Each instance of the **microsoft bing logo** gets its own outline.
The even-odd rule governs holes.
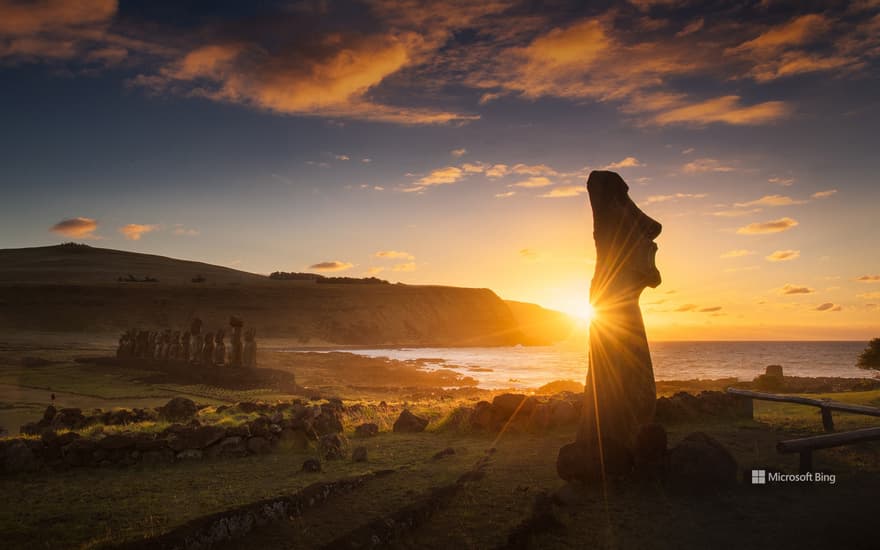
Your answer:
[[[753,485],[758,484],[766,484],[766,470],[751,470],[751,482]]]

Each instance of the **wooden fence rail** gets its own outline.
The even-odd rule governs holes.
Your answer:
[[[799,469],[802,474],[812,470],[812,451],[820,449],[829,448],[868,441],[880,440],[880,427],[872,427],[837,433],[833,433],[777,442],[777,451],[784,454],[791,453],[799,453],[800,457]],[[791,403],[819,407],[821,411],[824,429],[828,432],[835,431],[831,411],[836,411],[880,417],[880,409],[868,406],[845,403],[824,399],[815,399],[798,396],[791,396],[772,394],[732,388],[728,388],[727,393],[749,398],[769,401]]]

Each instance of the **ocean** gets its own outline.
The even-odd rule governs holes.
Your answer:
[[[868,343],[862,341],[806,342],[652,342],[650,346],[656,380],[714,379],[734,377],[743,380],[751,380],[771,364],[783,365],[785,375],[815,377],[826,376],[864,378],[873,376],[874,372],[855,367],[856,359]],[[586,373],[586,351],[561,346],[535,347],[461,348],[346,349],[342,351],[373,357],[386,357],[399,360],[428,359],[427,368],[449,368],[477,380],[482,388],[533,388],[555,380],[584,381]]]

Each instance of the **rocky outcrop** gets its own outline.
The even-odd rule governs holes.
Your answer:
[[[159,417],[163,420],[171,422],[181,422],[191,420],[196,414],[198,409],[195,403],[189,399],[181,397],[175,397],[166,404],[158,409]]]
[[[407,409],[404,409],[395,422],[393,426],[393,431],[400,433],[416,433],[424,431],[429,422],[428,419],[420,417],[414,414]]]

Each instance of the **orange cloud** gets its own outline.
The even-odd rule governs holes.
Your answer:
[[[791,261],[800,257],[800,250],[780,250],[776,251],[765,257],[766,260],[773,262]]]
[[[619,161],[610,163],[602,168],[604,170],[613,170],[622,168],[633,167],[639,167],[646,166],[637,159],[637,158],[630,156]]]
[[[649,196],[644,202],[648,204],[679,200],[688,198],[699,199],[707,197],[708,195],[704,193],[700,194],[682,193],[674,193],[676,194],[662,195],[657,195]]]
[[[814,308],[818,311],[841,311],[842,307],[829,302],[830,303],[824,303]]]
[[[740,97],[735,95],[729,95],[671,109],[655,115],[649,122],[659,125],[672,125],[676,124],[703,125],[715,123],[724,123],[732,125],[760,125],[784,118],[791,114],[791,108],[785,103],[781,101],[770,101],[747,106],[740,105]]]
[[[97,229],[98,223],[95,219],[83,217],[75,217],[77,218],[66,219],[54,224],[50,229],[50,231],[72,238],[91,239],[99,238],[94,233]]]
[[[218,101],[238,103],[283,114],[325,116],[410,124],[433,124],[472,120],[480,117],[423,108],[394,106],[372,101],[368,93],[389,77],[415,61],[421,51],[427,46],[421,36],[415,33],[376,34],[370,35],[328,33],[316,39],[315,43],[281,46],[271,50],[253,43],[231,42],[204,45],[194,48],[152,75],[142,74],[131,82],[160,92],[167,91],[199,96]]]
[[[741,53],[745,52],[766,55],[793,46],[800,46],[815,41],[827,32],[830,28],[830,22],[825,16],[818,14],[808,14],[797,17],[785,24],[769,29],[755,38],[728,50],[729,53]]]
[[[148,224],[136,224],[132,223],[123,226],[119,228],[119,232],[128,240],[140,240],[143,235],[158,230],[160,226]]]
[[[733,167],[721,164],[718,160],[710,158],[699,158],[682,166],[682,171],[686,173],[722,172],[730,172],[735,171]]]
[[[738,234],[761,234],[781,232],[791,229],[799,224],[795,219],[784,217],[779,219],[766,222],[756,222],[740,228],[737,231]]]
[[[378,258],[389,259],[403,259],[412,260],[416,258],[413,255],[406,252],[391,250],[386,250],[382,251],[378,251],[373,255]]]
[[[855,278],[856,281],[867,283],[880,283],[880,275],[863,275]]]
[[[720,255],[720,258],[725,259],[740,257],[751,255],[756,252],[744,249],[739,249],[737,250],[732,250],[724,253]]]
[[[330,271],[328,272],[343,271],[352,268],[354,265],[351,263],[339,261],[333,260],[335,261],[325,261],[310,265],[308,269],[312,269],[320,271]]]
[[[794,178],[789,178],[773,177],[768,179],[768,182],[771,183],[784,186],[791,186],[795,182]]]
[[[70,59],[79,55],[89,48],[105,40],[104,30],[117,12],[117,0],[45,0],[38,2],[25,2],[10,0],[0,0],[0,58]],[[93,54],[93,60],[124,57],[124,50],[113,50],[104,45]]]
[[[457,167],[451,166],[434,170],[429,174],[419,179],[417,183],[421,186],[427,186],[449,184],[459,181],[463,176],[463,170]]]
[[[828,190],[817,192],[811,195],[811,198],[816,199],[821,199],[830,197],[838,192],[835,188]]]
[[[741,203],[735,203],[735,207],[766,206],[783,206],[804,204],[807,201],[791,199],[791,197],[779,195],[768,195],[752,201]]]
[[[532,165],[528,165],[520,163],[513,166],[511,170],[514,173],[522,175],[539,176],[553,176],[558,175],[558,172],[554,169],[544,164]]]
[[[393,266],[392,271],[399,272],[408,272],[415,271],[417,267],[415,262],[408,262],[410,263],[397,264]]]
[[[540,176],[534,176],[525,180],[512,184],[513,187],[530,188],[538,188],[550,186],[554,183],[547,178]]]
[[[780,289],[780,293],[784,295],[809,294],[816,292],[813,288],[788,284],[786,284]]]
[[[562,198],[575,197],[587,192],[585,186],[579,185],[571,185],[569,186],[563,186],[557,187],[544,194],[539,195],[539,198]]]

